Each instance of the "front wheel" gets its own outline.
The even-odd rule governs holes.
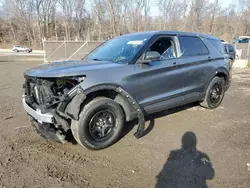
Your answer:
[[[72,121],[71,126],[72,133],[77,142],[81,145],[93,150],[98,150],[103,149],[110,146],[116,142],[119,138],[121,134],[123,128],[124,120],[124,114],[122,108],[114,101],[108,98],[101,97],[93,100],[86,105],[82,110],[80,114],[79,121]]]
[[[213,109],[218,107],[221,103],[224,97],[225,91],[225,82],[224,78],[218,77],[214,77],[212,81],[210,83],[207,89],[204,101],[200,104],[201,106],[209,109]]]

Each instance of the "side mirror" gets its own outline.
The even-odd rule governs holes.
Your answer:
[[[148,51],[150,52],[146,52],[145,59],[146,60],[155,61],[160,60],[161,56],[157,51]]]

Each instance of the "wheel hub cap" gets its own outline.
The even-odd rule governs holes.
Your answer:
[[[216,104],[220,101],[222,93],[222,89],[221,85],[217,84],[215,84],[212,88],[210,92],[210,99],[213,104]]]
[[[113,112],[109,110],[103,110],[98,112],[91,118],[89,126],[90,130],[89,131],[91,136],[96,139],[102,139],[108,136],[111,132],[115,126],[115,116]]]

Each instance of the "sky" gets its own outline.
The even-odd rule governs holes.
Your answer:
[[[234,2],[235,3],[237,1],[227,0],[222,0],[218,1],[220,2],[222,6],[226,7]]]
[[[235,3],[233,4],[237,4],[238,0],[219,0],[219,2],[222,7],[225,7],[230,6],[228,5]],[[151,11],[151,15],[154,16],[158,16],[159,14],[159,10],[156,4],[152,4]],[[214,0],[209,0],[210,2],[214,2]]]

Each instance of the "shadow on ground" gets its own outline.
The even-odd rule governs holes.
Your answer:
[[[164,166],[160,173],[156,176],[157,180],[156,188],[208,188],[206,181],[214,178],[215,172],[211,162],[209,158],[204,152],[198,151],[196,147],[197,143],[196,135],[192,132],[186,132],[182,138],[182,145],[181,149],[171,151],[167,161]]]
[[[145,119],[147,121],[149,121],[149,124],[144,131],[143,136],[145,136],[149,134],[153,129],[155,125],[155,120],[162,117],[176,113],[182,111],[195,107],[199,105],[198,103],[192,103],[190,104],[178,107],[163,111],[146,116]],[[136,120],[133,121],[128,123],[124,126],[124,129],[122,135],[120,139],[121,139],[127,135],[138,123],[138,121]]]

